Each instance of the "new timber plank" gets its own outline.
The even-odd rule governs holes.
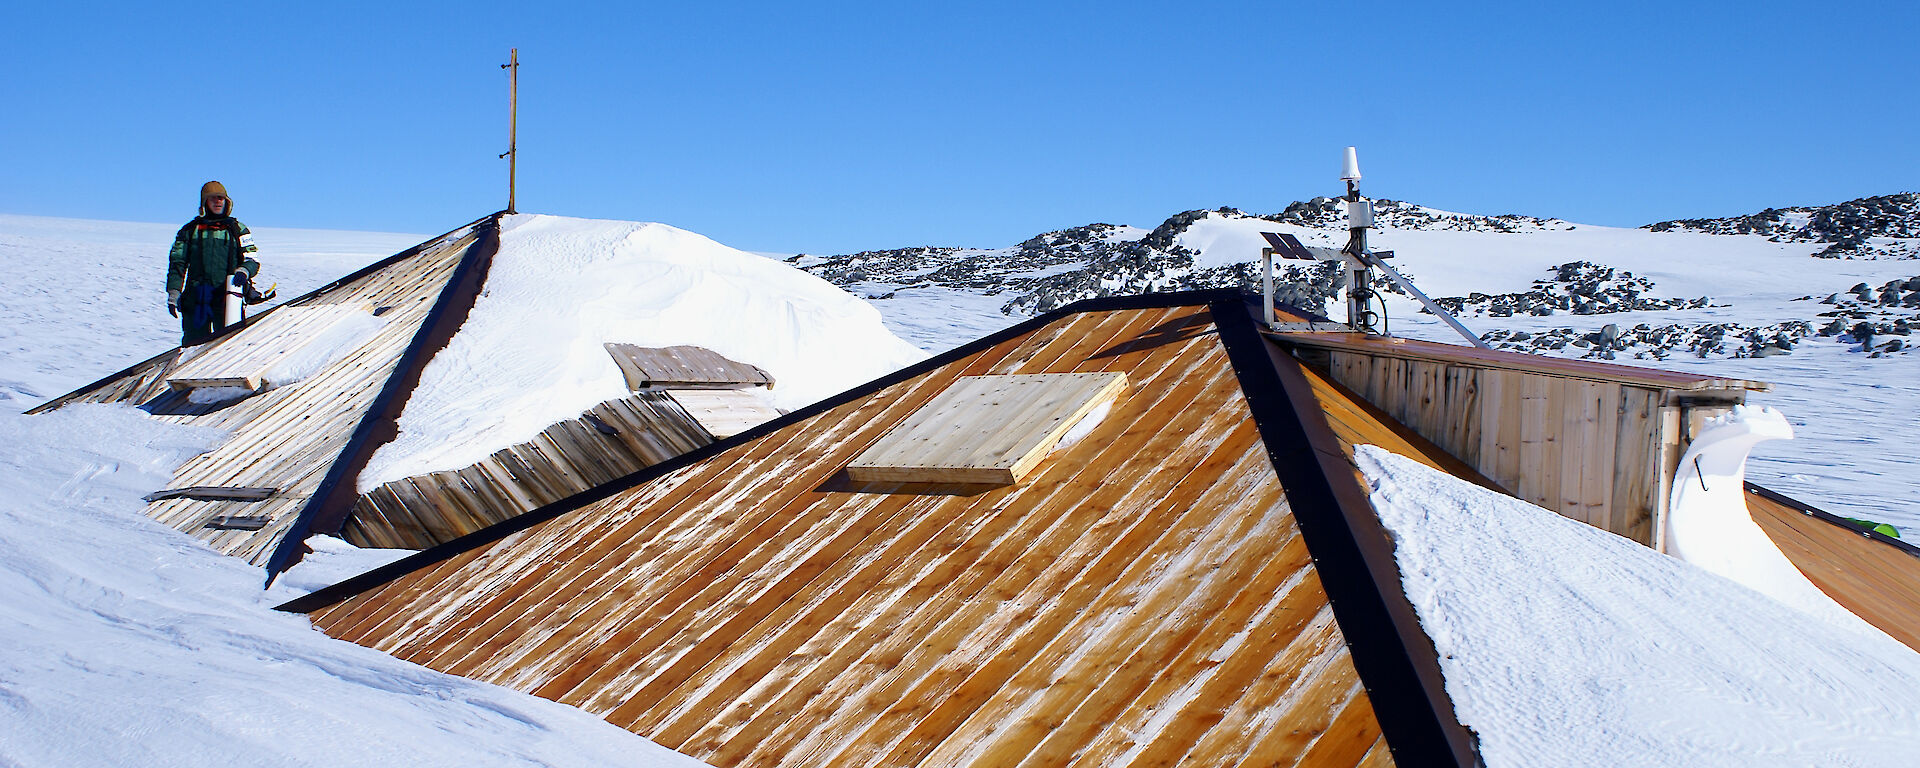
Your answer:
[[[1068,430],[1093,410],[1111,404],[1127,386],[1125,374],[1117,372],[985,376],[962,378],[887,433],[848,464],[848,476],[862,482],[939,482],[1013,484],[1025,476]]]

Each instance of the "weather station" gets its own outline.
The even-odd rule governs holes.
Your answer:
[[[1378,270],[1478,348],[1487,349],[1487,345],[1450,313],[1435,303],[1402,274],[1385,262],[1394,255],[1392,251],[1373,251],[1368,244],[1368,230],[1375,226],[1372,201],[1361,196],[1359,189],[1361,176],[1355,146],[1345,148],[1341,178],[1346,188],[1345,202],[1349,239],[1345,247],[1336,249],[1304,245],[1295,235],[1262,231],[1268,246],[1262,249],[1263,322],[1272,331],[1328,331],[1326,323],[1279,321],[1274,302],[1274,259],[1340,263],[1342,276],[1334,285],[1346,287],[1347,330],[1375,336],[1388,336],[1385,302],[1373,289],[1374,271]]]

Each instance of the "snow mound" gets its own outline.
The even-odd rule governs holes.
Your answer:
[[[260,592],[261,571],[144,517],[140,494],[166,487],[177,464],[221,439],[218,431],[163,423],[131,407],[79,404],[45,415],[0,414],[0,500],[0,708],[0,766],[105,766],[562,765],[697,766],[704,765],[565,705],[430,670],[314,632],[304,618],[271,610],[280,595]]]
[[[1439,655],[1445,683],[1460,722],[1478,735],[1481,756],[1487,766],[1909,766],[1920,724],[1920,655],[1887,637],[1834,626],[1686,563],[1518,500],[1479,488],[1374,446],[1362,446],[1356,456],[1372,487],[1372,502],[1393,537],[1404,587]]]
[[[362,492],[397,479],[467,466],[605,401],[629,395],[621,373],[602,345],[611,341],[650,347],[694,345],[769,371],[777,382],[772,394],[777,407],[792,410],[923,359],[925,354],[886,330],[876,309],[830,283],[775,260],[729,248],[702,236],[662,224],[595,220],[539,215],[514,215],[504,219],[500,246],[484,290],[460,331],[426,368],[399,421],[399,438],[379,450],[358,480]]]

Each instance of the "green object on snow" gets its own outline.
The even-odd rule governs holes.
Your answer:
[[[1876,532],[1894,538],[1901,538],[1898,530],[1890,524],[1880,523],[1869,520],[1848,517],[1843,518],[1865,530]]]

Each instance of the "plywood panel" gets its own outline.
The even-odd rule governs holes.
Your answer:
[[[850,462],[846,472],[855,481],[1006,484],[1018,482],[1055,446],[1066,432],[1094,410],[1110,405],[1126,389],[1126,376],[1118,371],[965,377],[960,379]]]

